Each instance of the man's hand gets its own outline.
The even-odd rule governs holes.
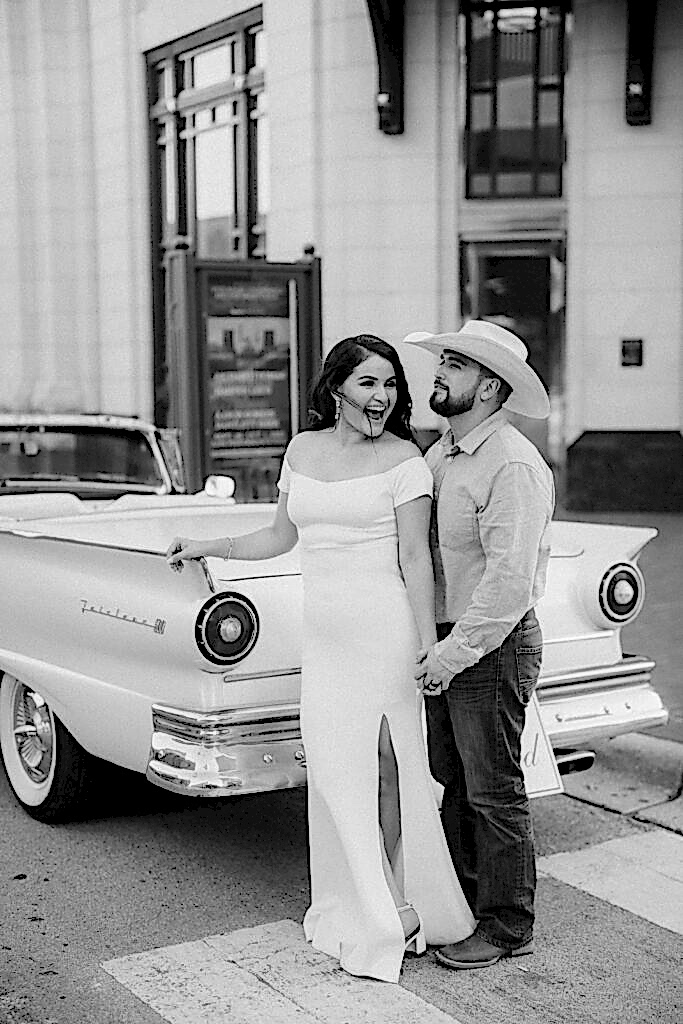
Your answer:
[[[426,696],[437,695],[447,690],[453,677],[452,671],[442,664],[437,656],[433,646],[427,650],[421,649],[418,653],[415,677]]]

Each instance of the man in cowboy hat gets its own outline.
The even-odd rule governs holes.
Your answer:
[[[542,636],[533,608],[544,592],[554,495],[553,474],[534,445],[507,420],[504,408],[534,418],[546,418],[550,407],[543,384],[527,362],[527,347],[513,332],[490,322],[470,320],[454,334],[411,334],[404,340],[439,356],[430,408],[448,420],[449,428],[425,455],[436,481],[431,543],[435,567],[438,643],[422,654],[416,674],[426,694],[429,757],[432,774],[443,786],[442,821],[455,867],[478,923],[472,936],[437,951],[439,962],[456,969],[486,967],[505,957],[532,952],[536,874],[531,820],[520,761],[520,742],[527,705],[540,672]]]

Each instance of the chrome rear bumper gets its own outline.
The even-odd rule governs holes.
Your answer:
[[[153,705],[153,730],[150,755],[146,773],[148,780],[161,787],[178,793],[208,797],[269,791],[300,786],[306,783],[305,757],[300,734],[298,704],[203,713]]]
[[[616,735],[666,723],[669,715],[651,684],[651,675],[656,663],[644,657],[627,656],[616,664],[542,677],[537,690],[543,723],[554,749],[564,749],[587,744]]]
[[[146,775],[150,782],[174,792],[207,797],[254,793],[301,786],[306,783],[306,762],[300,731],[298,703],[205,712],[195,712],[153,704],[153,733]],[[650,683],[654,662],[646,658],[627,657],[617,664],[541,677],[538,692],[542,721],[555,750],[569,749],[623,733],[665,723],[669,715]]]

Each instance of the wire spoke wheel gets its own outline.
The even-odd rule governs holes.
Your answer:
[[[16,799],[32,817],[47,822],[65,820],[75,816],[85,799],[90,779],[90,757],[77,743],[55,716],[48,703],[38,691],[11,675],[5,673],[0,684],[0,751],[5,772]]]
[[[38,785],[49,780],[53,765],[54,735],[54,719],[46,703],[39,694],[23,686],[18,686],[15,690],[12,716],[15,723],[14,732],[18,756],[30,780]]]

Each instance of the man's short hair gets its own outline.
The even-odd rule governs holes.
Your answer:
[[[484,365],[480,364],[481,377],[488,377],[498,381],[499,385],[498,394],[501,406],[505,403],[512,393],[512,387],[504,379]]]

